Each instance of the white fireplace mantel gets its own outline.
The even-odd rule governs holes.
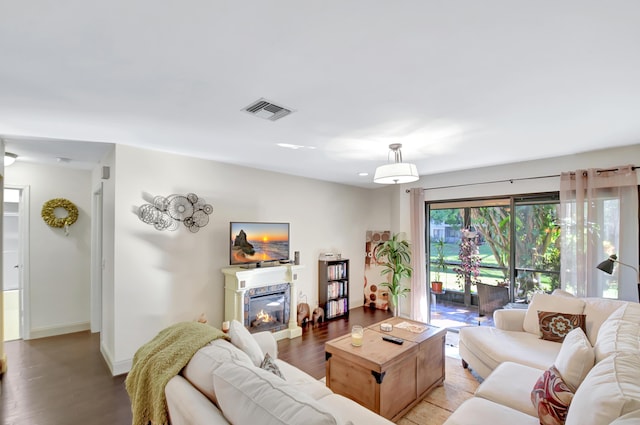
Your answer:
[[[225,309],[224,316],[226,321],[237,320],[244,324],[244,297],[247,290],[254,288],[277,284],[290,283],[290,312],[288,328],[273,333],[276,340],[287,338],[291,339],[302,335],[302,328],[297,325],[297,293],[296,284],[299,277],[299,272],[305,267],[301,265],[282,265],[269,267],[253,268],[230,267],[222,269],[225,279]]]

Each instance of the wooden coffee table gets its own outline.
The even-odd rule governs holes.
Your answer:
[[[351,399],[390,420],[396,421],[415,405],[436,386],[442,384],[445,378],[444,352],[446,329],[433,326],[401,318],[392,318],[365,328],[363,345],[359,347],[351,346],[351,334],[329,341],[325,344],[326,358],[326,385],[334,392]],[[402,322],[423,327],[423,331],[418,333],[396,327]],[[402,345],[393,344],[382,339],[385,334],[405,339]],[[380,329],[380,323],[389,323],[393,325],[392,332],[385,332]]]

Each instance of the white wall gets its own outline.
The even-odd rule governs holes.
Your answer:
[[[31,164],[18,161],[6,169],[5,185],[30,186],[29,238],[30,258],[28,275],[30,279],[29,286],[30,337],[34,338],[89,329],[90,251],[91,198],[90,193],[91,173],[87,171],[73,170],[61,167]],[[79,211],[78,220],[70,228],[70,234],[66,237],[63,229],[49,227],[41,218],[41,209],[44,203],[54,198],[66,198],[75,204]]]
[[[630,164],[640,167],[640,144],[625,147],[615,148],[572,155],[511,164],[423,176],[420,180],[414,183],[394,188],[399,204],[400,213],[392,217],[392,228],[409,233],[409,195],[404,192],[411,187],[425,187],[425,201],[432,201],[462,199],[553,191],[559,191],[560,187],[559,173],[563,172],[589,168],[606,168]],[[632,264],[638,264],[638,211],[631,213],[631,217],[625,224],[631,236],[625,240],[619,248],[620,260]],[[619,270],[621,283],[620,298],[637,302],[636,276],[632,270],[623,267]],[[539,179],[528,179],[528,177],[552,176]],[[497,183],[477,184],[494,181],[502,181]],[[640,170],[638,170],[638,181],[640,185]],[[512,178],[514,182],[504,181]],[[490,155],[490,151],[482,154]]]
[[[105,208],[113,190],[114,223],[113,263],[107,257],[107,268],[113,267],[112,282],[104,283],[108,293],[113,288],[113,301],[106,296],[104,302],[114,304],[105,308],[105,332],[114,334],[105,338],[103,352],[110,353],[112,371],[117,374],[127,371],[136,349],[165,327],[178,321],[193,320],[204,312],[212,324],[219,324],[223,318],[223,275],[220,270],[228,265],[229,221],[277,221],[290,223],[291,251],[301,251],[301,264],[306,265],[299,286],[311,305],[317,303],[317,262],[319,253],[327,251],[339,252],[351,260],[350,307],[363,305],[364,259],[365,237],[367,229],[388,229],[391,201],[388,190],[375,191],[252,169],[181,156],[117,145],[111,178],[105,186]],[[209,224],[197,233],[190,233],[184,226],[175,231],[158,231],[138,219],[136,212],[138,207],[157,195],[185,194],[193,192],[214,207]],[[113,321],[113,332],[109,328],[109,321]],[[105,257],[110,248],[105,245]]]

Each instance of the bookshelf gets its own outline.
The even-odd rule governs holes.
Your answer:
[[[339,260],[319,260],[319,298],[319,306],[323,308],[325,313],[325,318],[328,320],[339,317],[346,317],[349,313],[349,259],[341,259]]]

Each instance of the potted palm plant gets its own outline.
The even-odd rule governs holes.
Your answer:
[[[440,277],[440,273],[442,273],[446,270],[446,266],[444,258],[444,239],[440,239],[435,242],[436,252],[436,259],[433,264],[434,266],[435,280],[431,282],[431,286],[432,292],[438,294],[442,293],[443,289],[443,283]]]
[[[376,253],[376,260],[384,267],[380,275],[391,275],[391,281],[381,282],[381,286],[388,288],[391,299],[392,309],[394,316],[397,316],[399,312],[399,296],[405,296],[411,289],[402,286],[401,282],[403,278],[410,278],[412,274],[411,259],[411,251],[410,246],[407,240],[401,238],[400,234],[394,234],[390,239],[382,243]]]

